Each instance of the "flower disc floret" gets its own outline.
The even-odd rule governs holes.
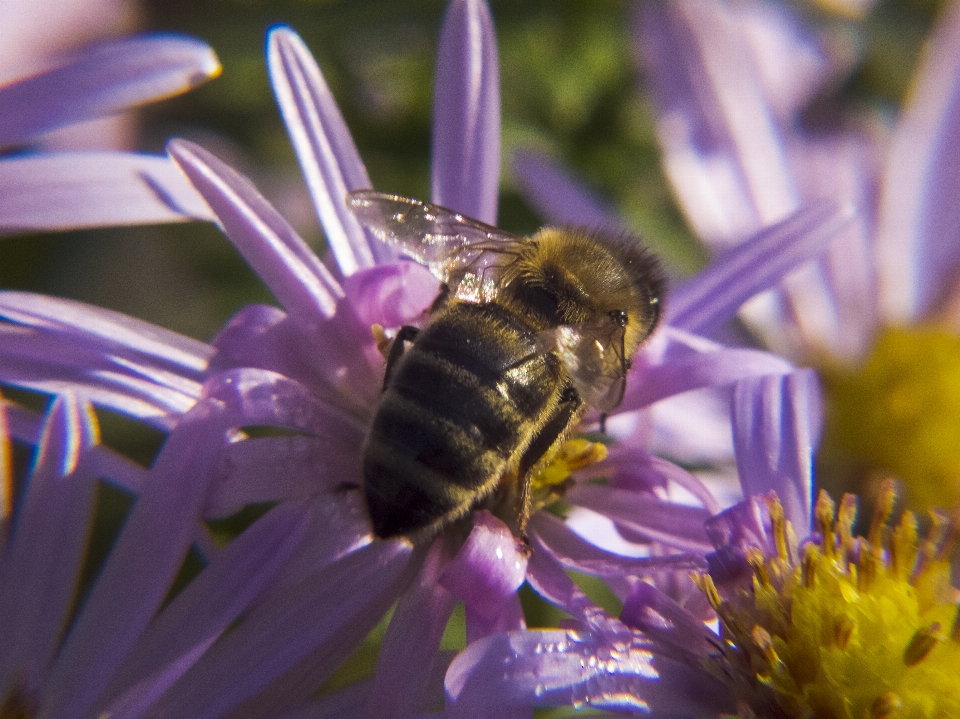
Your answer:
[[[960,424],[955,420],[960,414],[960,336],[936,326],[886,328],[880,335],[870,355],[859,368],[827,373],[831,415],[827,434],[838,450],[850,454],[870,470],[894,474],[906,484],[908,501],[913,508],[923,510],[936,506],[952,506],[960,502]]]
[[[732,688],[742,717],[780,717],[816,719],[944,718],[960,716],[960,610],[957,590],[951,587],[949,556],[955,542],[947,538],[947,523],[938,517],[926,538],[920,540],[914,515],[905,513],[896,528],[887,524],[894,497],[892,482],[886,484],[868,537],[852,536],[857,503],[852,495],[844,496],[838,514],[827,493],[821,492],[814,515],[820,537],[797,549],[778,499],[769,500],[776,551],[767,555],[757,549],[747,557],[753,569],[752,585],[721,596],[709,574],[694,577],[720,617],[721,635],[717,653],[708,660],[708,669]]]

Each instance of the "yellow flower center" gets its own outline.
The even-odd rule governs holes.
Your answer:
[[[960,503],[960,401],[960,336],[930,325],[888,329],[882,332],[871,354],[858,369],[824,371],[828,400],[828,417],[825,450],[829,456],[845,456],[868,472],[894,475],[904,483],[908,502],[915,509],[924,511],[936,506],[951,506]]]
[[[573,438],[565,440],[551,461],[531,478],[530,494],[532,503],[532,513],[548,505],[561,498],[572,482],[570,478],[571,473],[605,459],[607,455],[607,449],[603,444],[580,438]]]
[[[737,701],[740,717],[773,717],[815,719],[947,719],[960,716],[960,594],[951,585],[949,555],[953,542],[946,539],[948,524],[938,516],[928,537],[919,541],[914,516],[908,512],[894,529],[886,524],[893,501],[892,482],[881,493],[879,509],[867,538],[851,536],[857,506],[851,494],[844,497],[836,522],[833,503],[824,492],[817,501],[816,522],[823,543],[806,543],[799,552],[792,538],[792,530],[775,498],[769,502],[777,550],[771,557],[757,551],[749,558],[754,574],[752,587],[721,597],[709,574],[694,577],[720,618],[721,641],[707,668],[728,684]]]

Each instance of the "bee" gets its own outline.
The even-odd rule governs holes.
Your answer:
[[[440,206],[370,190],[349,192],[346,202],[359,221],[381,239],[428,268],[444,284],[423,328],[400,327],[386,356],[383,391],[363,452],[363,490],[374,532],[379,538],[430,536],[468,513],[510,482],[516,522],[513,531],[522,537],[530,513],[530,478],[552,459],[564,438],[588,406],[607,414],[621,403],[632,355],[657,326],[665,282],[658,260],[631,237],[617,237],[580,229],[544,228],[529,238],[522,238]]]

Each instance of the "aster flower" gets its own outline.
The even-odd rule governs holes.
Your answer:
[[[948,3],[928,44],[909,95],[894,128],[851,124],[833,131],[807,129],[801,115],[815,95],[848,73],[850,53],[839,52],[783,5],[771,3],[677,2],[640,4],[637,46],[658,109],[657,126],[666,171],[690,225],[709,248],[720,254],[765,225],[820,197],[847,198],[860,213],[819,261],[787,277],[776,292],[750,301],[742,312],[763,343],[797,362],[815,364],[825,374],[829,408],[822,481],[836,487],[856,477],[875,477],[889,471],[905,482],[908,502],[919,509],[960,502],[957,417],[960,412],[956,359],[960,354],[956,315],[958,247],[954,231],[956,207],[953,154],[956,141],[957,60],[960,56],[960,7]],[[536,198],[546,198],[557,185],[565,189],[569,207],[589,203],[587,195],[543,159],[520,156],[517,170]]]
[[[183,416],[149,470],[145,470],[99,444],[97,423],[91,407],[71,394],[57,397],[43,417],[5,402],[0,405],[0,473],[4,500],[0,517],[0,712],[4,717],[56,717],[139,716],[245,612],[255,615],[251,602],[272,583],[310,526],[306,508],[289,504],[267,513],[227,546],[218,549],[206,540],[205,567],[185,590],[171,596],[171,587],[192,544],[203,539],[200,514],[227,429],[231,426],[228,405],[213,399],[200,400]],[[135,489],[138,496],[106,558],[88,556],[90,536],[96,517],[99,480]],[[10,459],[12,442],[27,444],[35,458],[26,477],[15,477]],[[217,678],[218,691],[229,692],[235,680],[228,673]],[[87,562],[103,560],[88,587],[81,582],[95,566]]]
[[[269,716],[371,712],[375,716],[405,716],[438,709],[443,703],[442,679],[449,657],[440,651],[440,638],[456,603],[464,601],[468,640],[524,626],[516,589],[527,579],[548,601],[567,607],[572,590],[563,564],[603,577],[626,597],[631,578],[661,567],[700,566],[711,547],[702,524],[720,505],[686,470],[645,452],[650,405],[690,389],[727,387],[744,377],[789,374],[791,365],[762,351],[726,348],[691,332],[729,317],[744,299],[775,282],[794,264],[815,254],[850,219],[848,211],[825,202],[774,225],[673,294],[673,317],[634,364],[624,403],[607,425],[620,442],[602,464],[596,444],[571,444],[533,489],[539,505],[557,497],[605,515],[641,540],[649,556],[631,557],[608,552],[549,513],[539,511],[530,522],[530,556],[502,521],[484,509],[413,550],[406,540],[373,541],[359,494],[343,487],[359,484],[362,443],[380,392],[382,363],[370,326],[394,327],[419,321],[437,293],[437,280],[417,264],[396,260],[392,249],[378,244],[347,210],[346,192],[371,184],[317,65],[295,33],[278,27],[267,41],[270,77],[329,242],[335,268],[321,262],[248,181],[197,145],[173,140],[168,151],[214,212],[219,224],[284,307],[245,307],[208,346],[102,309],[21,293],[0,293],[0,311],[10,324],[0,327],[0,377],[4,382],[43,392],[67,387],[89,401],[175,432],[197,402],[218,401],[231,408],[228,436],[202,516],[224,516],[257,501],[310,507],[307,533],[274,582],[237,626],[201,657],[152,705],[156,714],[170,716]],[[434,199],[485,221],[494,221],[498,157],[496,60],[491,19],[483,2],[457,0],[450,5],[441,37],[435,114]],[[316,693],[396,602],[372,677],[316,699]],[[688,488],[697,504],[672,502],[666,490],[671,484]],[[610,488],[566,480],[572,471],[581,479],[612,475]],[[247,429],[265,426],[287,430],[263,436]],[[225,673],[236,679],[228,690],[216,682]]]
[[[451,716],[481,716],[493,696],[506,707],[583,706],[662,717],[785,717],[879,717],[902,711],[902,716],[953,716],[960,708],[960,688],[954,668],[960,655],[960,592],[951,585],[951,555],[956,547],[956,528],[942,516],[926,538],[918,536],[916,521],[908,512],[895,528],[886,526],[894,493],[888,484],[882,507],[865,538],[852,535],[857,499],[845,495],[839,511],[823,492],[811,512],[812,454],[820,421],[815,377],[807,370],[780,377],[754,378],[737,383],[732,411],[739,472],[746,492],[763,491],[709,519],[706,530],[717,550],[708,557],[708,570],[694,575],[697,584],[719,617],[719,631],[709,627],[683,592],[670,596],[654,582],[633,582],[618,619],[605,614],[582,594],[562,572],[553,572],[549,588],[573,619],[564,630],[514,631],[492,635],[469,646],[451,664],[446,681]]]
[[[1,234],[107,225],[166,222],[210,218],[208,208],[165,157],[114,151],[26,152],[45,132],[102,117],[107,117],[142,104],[185,92],[220,73],[219,63],[210,48],[197,40],[171,35],[157,35],[121,39],[86,47],[62,65],[0,86],[0,149],[6,154],[0,158],[0,230]]]

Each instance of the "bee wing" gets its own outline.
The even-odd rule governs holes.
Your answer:
[[[466,268],[482,268],[488,264],[498,264],[497,260],[483,255],[513,253],[516,243],[523,241],[516,236],[447,208],[400,196],[368,190],[357,190],[347,194],[347,204],[359,221],[383,241],[400,247],[404,253],[427,267],[443,282],[461,279],[465,273],[457,271]]]
[[[556,350],[564,364],[574,386],[586,404],[602,412],[611,412],[619,406],[624,396],[627,371],[629,367],[629,359],[624,356],[625,326],[612,317],[593,322],[561,327],[556,331]]]

